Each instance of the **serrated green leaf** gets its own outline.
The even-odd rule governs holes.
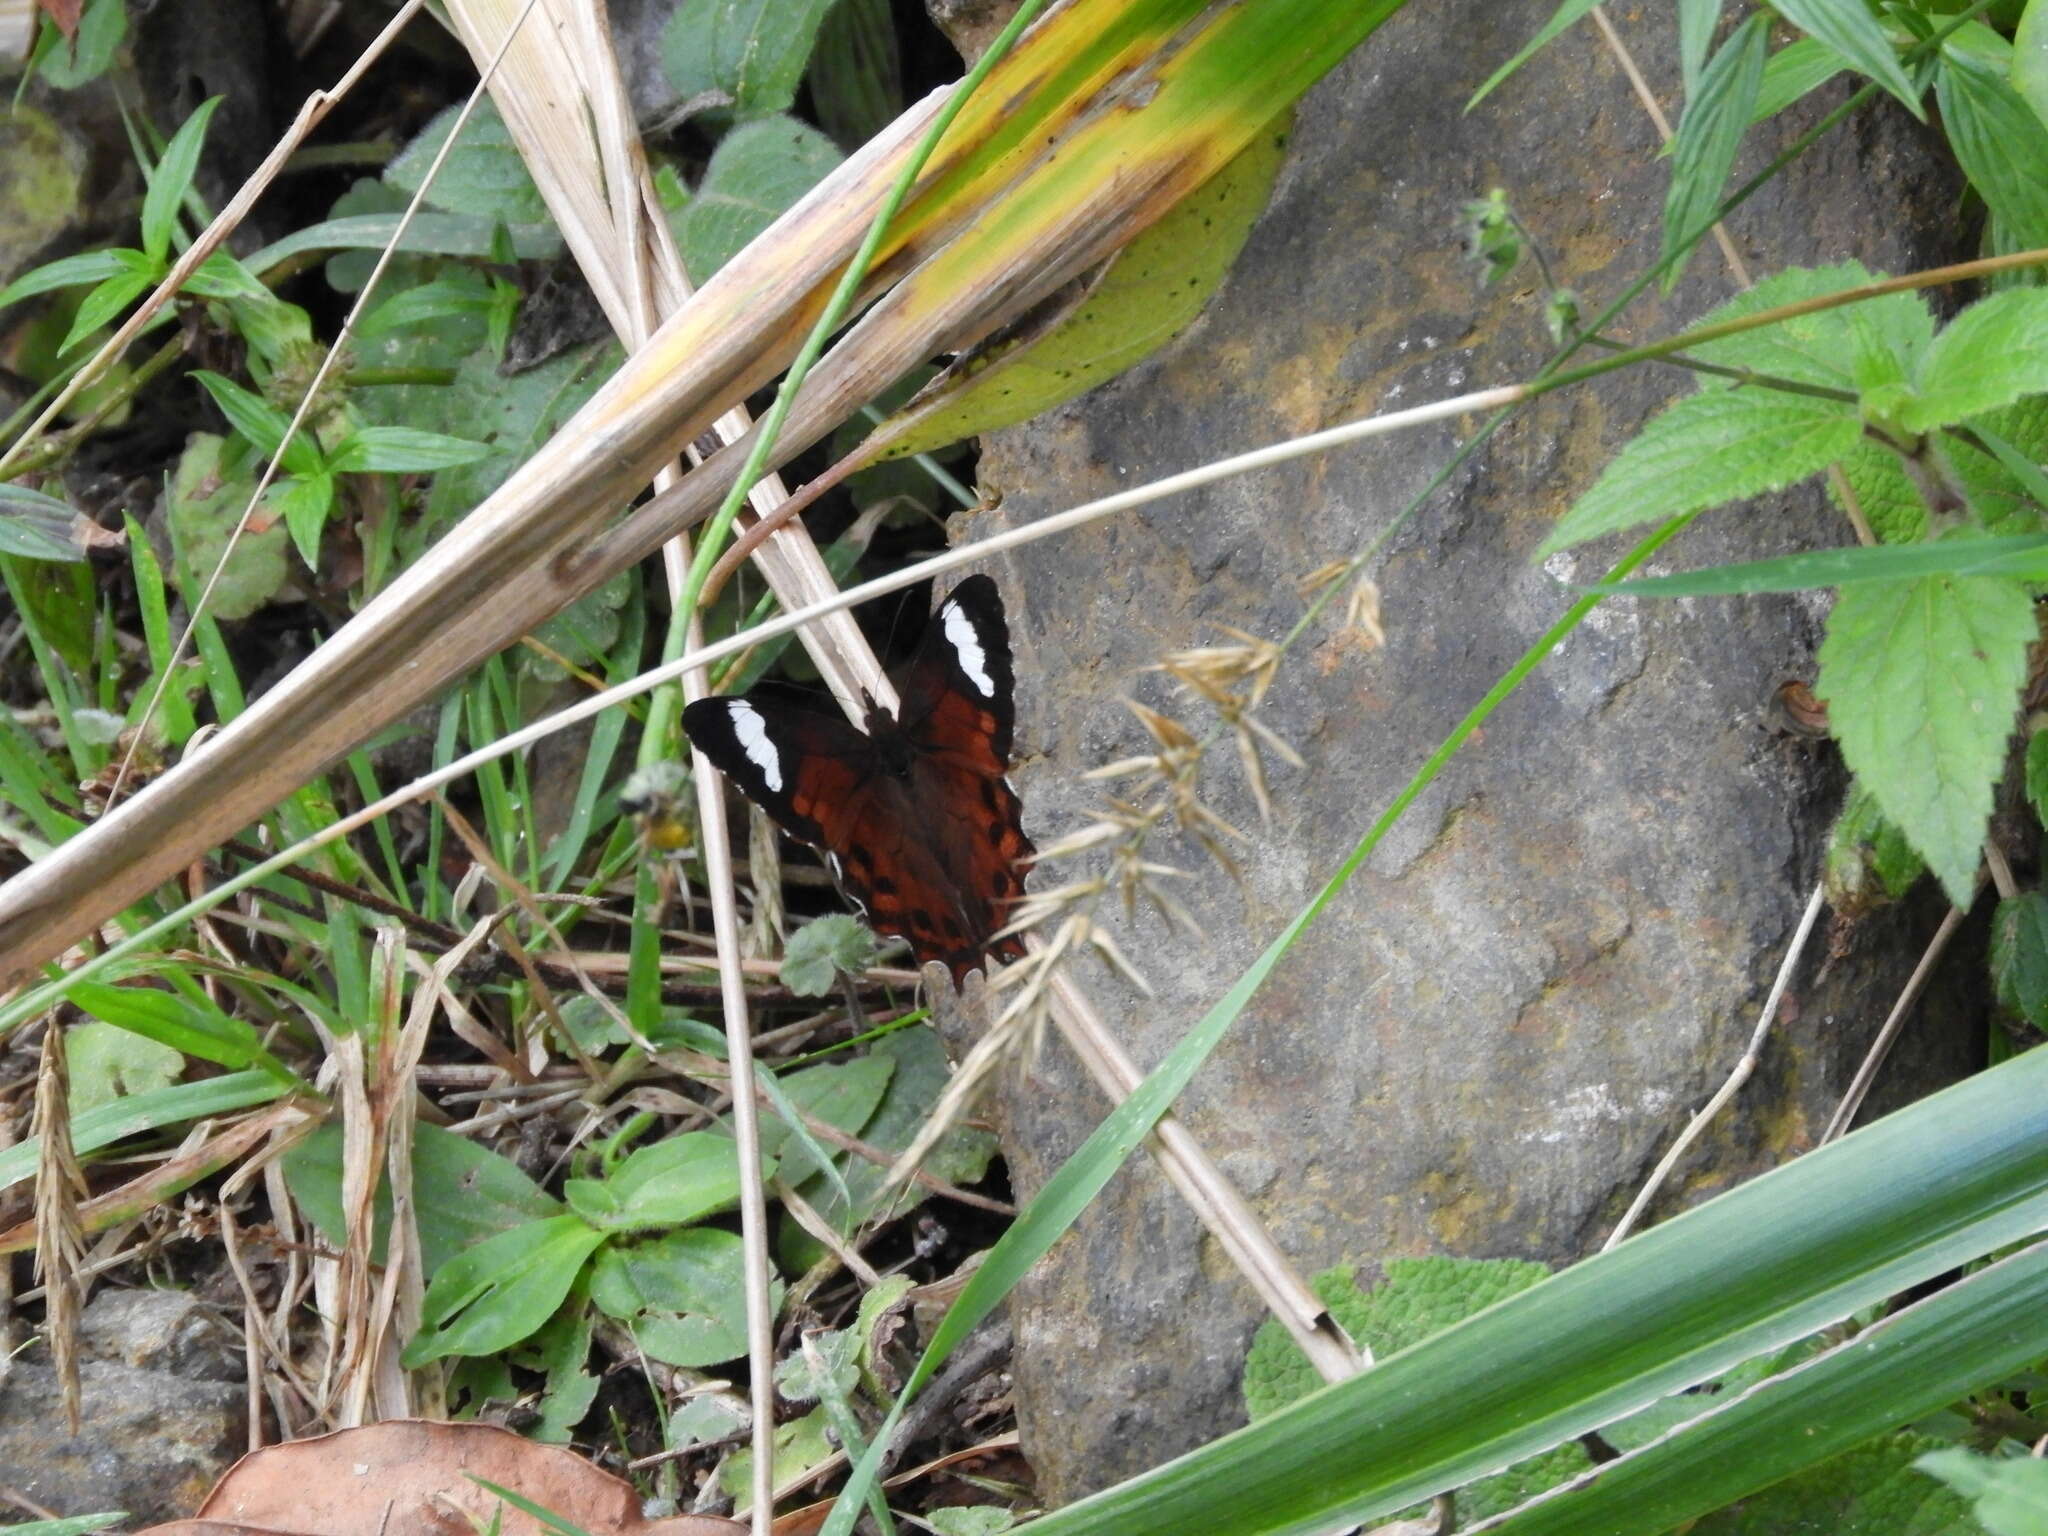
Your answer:
[[[1843,71],[1847,65],[1834,51],[1811,38],[1802,38],[1777,51],[1766,64],[1757,99],[1752,111],[1752,124],[1771,118]]]
[[[1927,868],[1898,828],[1885,818],[1874,796],[1860,784],[1853,784],[1831,832],[1824,860],[1823,880],[1830,910],[1851,917],[1901,898]]]
[[[2048,390],[2048,290],[2029,287],[2000,292],[1969,306],[1941,331],[1922,360],[1915,383],[1915,397],[1897,414],[1900,423],[1916,433],[1959,421]]]
[[[1930,543],[1838,548],[1586,588],[1621,595],[1664,598],[1794,591],[1880,581],[1896,581],[1938,574],[2004,576],[2027,581],[2048,582],[2048,533],[1994,538],[1959,538]]]
[[[1528,43],[1489,77],[1467,102],[1465,110],[1470,111],[1533,56],[1592,9],[1597,0],[1563,0],[1557,10]]]
[[[1746,19],[1707,63],[1701,74],[1697,90],[1689,99],[1672,145],[1672,178],[1664,209],[1662,259],[1687,251],[1667,268],[1662,289],[1669,294],[1683,272],[1691,245],[1704,236],[1712,222],[1724,186],[1759,95],[1769,35],[1761,13]]]
[[[2031,597],[2025,585],[2009,578],[1938,575],[1910,581],[1845,587],[1836,603],[1821,650],[1817,693],[1829,706],[1831,726],[1850,767],[1935,872],[1953,902],[1969,906],[1983,838],[2035,627]]]
[[[448,1356],[493,1354],[530,1336],[544,1324],[567,1295],[589,1256],[605,1243],[605,1236],[571,1214],[527,1224],[488,1239],[450,1258],[433,1277],[422,1299],[420,1330],[404,1349],[403,1362],[409,1370]]]
[[[2048,826],[2048,730],[2037,730],[2030,736],[2025,757],[2024,773],[2027,798],[2039,820]]]
[[[506,1157],[466,1137],[423,1122],[415,1127],[412,1152],[414,1208],[420,1235],[422,1265],[429,1280],[454,1255],[498,1235],[563,1214],[565,1208]],[[340,1126],[328,1123],[291,1148],[282,1160],[287,1185],[294,1199],[326,1240],[338,1247],[348,1239],[341,1204],[342,1142]],[[388,1189],[380,1185],[375,1198],[372,1260],[381,1264],[391,1211]]]
[[[744,1248],[737,1235],[712,1227],[691,1227],[642,1242],[609,1244],[599,1256],[591,1274],[591,1299],[602,1311],[626,1324],[639,1346],[650,1358],[685,1368],[716,1365],[745,1353]],[[779,1308],[783,1288],[779,1280],[771,1284],[771,1310]]]
[[[1792,317],[1754,330],[1698,344],[1687,351],[1701,360],[1827,388],[1856,392],[1863,387],[1858,378],[1880,371],[1885,377],[1905,378],[1934,338],[1934,323],[1925,301],[1916,293],[1900,293]],[[1852,261],[1819,268],[1791,268],[1766,278],[1703,317],[1701,325],[1715,325],[1868,285],[1884,276]],[[1724,389],[1731,386],[1711,377],[1702,380],[1701,389]]]
[[[74,1116],[124,1099],[162,1090],[174,1084],[185,1070],[184,1056],[177,1049],[138,1036],[105,1021],[93,1020],[69,1028],[65,1047],[70,1073],[69,1110]]]
[[[549,218],[547,206],[493,101],[486,96],[471,114],[425,195],[426,205],[439,211],[511,224],[541,225]],[[395,156],[384,172],[385,182],[409,195],[417,193],[463,109],[458,105],[443,109]]]
[[[1971,1503],[1975,1519],[1990,1536],[2048,1536],[2048,1461],[2029,1456],[1995,1458],[1978,1455],[1957,1446],[1922,1454],[1915,1464],[1922,1472],[1942,1480]]]
[[[741,125],[721,140],[694,195],[673,222],[686,267],[694,281],[701,284],[770,225],[842,161],[842,154],[827,136],[791,117],[775,117]]]
[[[246,617],[266,604],[288,578],[288,533],[283,523],[261,506],[229,554],[229,541],[254,488],[252,482],[240,475],[223,476],[220,468],[224,439],[202,432],[189,437],[173,474],[166,515],[178,557],[172,568],[185,602],[192,604],[226,552],[229,556],[209,599],[209,615],[225,621]]]
[[[142,250],[155,263],[164,263],[169,250],[177,213],[197,167],[207,127],[224,96],[213,96],[193,111],[172,137],[153,172],[149,172],[140,218]]]
[[[356,472],[419,473],[476,462],[491,453],[489,446],[449,435],[397,426],[367,426],[358,429],[336,448],[331,464],[335,469]]]
[[[682,0],[661,32],[660,51],[664,72],[679,98],[687,100],[715,92],[725,97],[734,115],[742,119],[783,112],[791,107],[822,20],[833,0]]]
[[[1925,112],[1893,46],[1866,0],[1772,0],[1773,5],[1785,18],[1813,38],[1819,40],[1901,102],[1918,119],[1925,122]]]
[[[1937,98],[1949,146],[1972,183],[2020,250],[2048,244],[2048,181],[2039,170],[2048,160],[2048,128],[2006,80],[1982,62],[1951,47],[1944,49],[1936,76]]]
[[[1682,399],[1652,420],[1617,455],[1591,489],[1575,504],[1539,549],[1539,558],[1597,537],[1782,488],[1818,472],[1857,443],[1863,430],[1851,407],[1829,401],[1755,389],[1707,391]]]
[[[2038,1028],[2048,1028],[2048,897],[2037,891],[2023,891],[2000,901],[1994,918],[1991,943],[1991,972],[1999,1001]]]
[[[849,914],[831,914],[806,923],[790,937],[777,977],[797,996],[820,997],[834,989],[839,973],[857,974],[871,964],[880,947],[873,932]]]

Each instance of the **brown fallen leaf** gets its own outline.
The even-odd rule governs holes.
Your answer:
[[[529,1514],[505,1505],[475,1479],[496,1483],[594,1536],[743,1536],[746,1526],[704,1515],[648,1519],[640,1514],[640,1496],[631,1485],[561,1447],[538,1444],[495,1426],[415,1420],[393,1420],[264,1448],[241,1459],[219,1482],[194,1517],[148,1527],[140,1536],[425,1536],[472,1536],[501,1514],[501,1536],[543,1536],[547,1528]]]

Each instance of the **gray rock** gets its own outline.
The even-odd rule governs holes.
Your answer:
[[[81,1366],[82,1418],[78,1434],[69,1431],[54,1369],[18,1358],[0,1386],[0,1483],[61,1516],[125,1510],[136,1525],[188,1516],[246,1445],[245,1396],[239,1385],[187,1380],[163,1371],[140,1369],[106,1360],[88,1360]]]
[[[189,1292],[160,1289],[105,1289],[95,1296],[81,1317],[79,1343],[83,1358],[110,1360],[131,1366],[172,1372],[188,1380],[240,1383],[244,1378],[241,1330]]]
[[[1842,781],[1831,749],[1768,732],[1763,711],[1781,680],[1811,675],[1824,605],[1806,597],[1606,606],[1498,711],[1270,980],[1194,1084],[1181,1109],[1306,1274],[1336,1263],[1433,1252],[1570,1261],[1594,1249],[1681,1125],[1734,1065],[1809,890]],[[1452,233],[1460,203],[1501,184],[1590,315],[1654,260],[1668,172],[1643,113],[1589,26],[1567,35],[1470,116],[1462,102],[1555,9],[1552,0],[1462,0],[1403,11],[1306,99],[1275,201],[1210,312],[1163,354],[1078,403],[986,442],[980,478],[1008,498],[983,530],[1335,422],[1532,376],[1547,349],[1533,271],[1483,290]],[[1305,754],[1306,772],[1272,762],[1275,823],[1263,830],[1226,745],[1203,782],[1219,813],[1252,831],[1241,892],[1190,846],[1156,849],[1199,874],[1177,889],[1208,933],[1193,943],[1147,916],[1107,918],[1159,992],[1150,1002],[1093,967],[1083,979],[1144,1065],[1154,1063],[1310,897],[1442,737],[1568,604],[1562,581],[1590,581],[1626,546],[1618,540],[1537,568],[1531,551],[1648,414],[1689,384],[1676,370],[1641,368],[1544,399],[1508,426],[1390,546],[1377,568],[1388,644],[1375,652],[1322,626],[1284,663],[1260,716]],[[1445,461],[1469,423],[1422,430],[1232,481],[1018,553],[1001,570],[1018,649],[1020,785],[1040,845],[1088,821],[1101,793],[1084,771],[1147,747],[1121,700],[1134,695],[1206,731],[1214,719],[1144,669],[1173,649],[1219,642],[1218,624],[1279,638],[1302,612],[1297,579],[1364,546]],[[1241,1423],[1240,1363],[1260,1313],[1253,1295],[1152,1168],[1137,1158],[1015,1295],[1016,1390],[1025,1447],[1055,1504],[1158,1463]],[[1678,1172],[1664,1212],[1745,1179],[1811,1145],[1933,923],[1926,901],[1841,934],[1824,971],[1817,943],[1757,1076]],[[1854,257],[1892,271],[1951,257],[1956,183],[1926,132],[1888,106],[1851,122],[1740,210],[1732,229],[1757,271]],[[1057,1048],[1005,1092],[1006,1146],[1021,1195],[1031,1195],[1104,1113],[1103,1099]],[[1669,551],[1668,567],[1752,558],[1852,537],[1816,490],[1706,516]],[[1966,1070],[1976,1050],[1969,980],[1928,999],[1884,1080],[1893,1104]],[[1640,299],[1614,331],[1631,341],[1668,333],[1735,291],[1718,252],[1704,245],[1672,299]],[[1668,104],[1676,100],[1673,27],[1627,27]],[[1841,98],[1839,86],[1759,134],[1744,176]]]

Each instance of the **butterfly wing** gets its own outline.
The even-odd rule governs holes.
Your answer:
[[[685,709],[683,724],[690,741],[788,834],[820,849],[839,888],[878,934],[906,937],[920,963],[971,953],[977,963],[982,951],[973,942],[988,930],[973,928],[973,919],[921,826],[915,766],[908,777],[890,772],[874,740],[839,719],[756,694],[698,701]]]
[[[1007,778],[1014,726],[1014,668],[999,591],[991,578],[980,574],[961,583],[936,610],[915,657],[898,680],[902,729],[914,749],[916,794],[934,853],[959,893],[963,919],[973,938],[968,949],[945,956],[958,978],[978,963],[985,948],[1008,960],[1024,953],[1021,940],[1013,936],[991,945],[986,939],[1006,922],[1012,905],[1024,895],[1024,879],[1036,850],[1021,827],[1021,805]]]

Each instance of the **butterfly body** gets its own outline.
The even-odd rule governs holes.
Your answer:
[[[1021,827],[1021,806],[1006,778],[1014,720],[1012,664],[1001,603],[993,580],[979,575],[965,581],[940,605],[912,662],[897,676],[898,712],[868,702],[864,732],[833,716],[761,694],[701,700],[686,710],[683,723],[692,743],[788,833],[819,848],[843,892],[878,933],[908,938],[918,962],[943,961],[959,982],[989,954],[1012,959],[1024,951],[1016,936],[993,940],[1019,897],[1034,849]]]

